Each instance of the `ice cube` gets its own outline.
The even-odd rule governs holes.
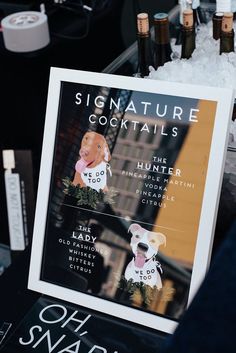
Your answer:
[[[221,87],[236,88],[236,54],[235,52],[219,55],[220,40],[217,41],[212,38],[212,22],[210,22],[206,25],[201,25],[197,33],[196,42],[196,47],[190,59],[179,59],[175,53],[180,53],[181,47],[172,45],[172,49],[174,53],[172,56],[173,60],[167,63],[163,66],[155,70],[150,71],[148,78],[162,80],[178,82],[182,82]],[[234,26],[236,29],[236,25],[234,22]]]

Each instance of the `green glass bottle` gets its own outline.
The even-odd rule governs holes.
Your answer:
[[[223,14],[222,12],[215,12],[212,19],[213,33],[213,38],[216,40],[220,39],[221,31],[222,24]]]
[[[222,23],[220,39],[220,54],[234,52],[234,38],[233,19],[233,13],[231,12],[225,12],[223,16]]]
[[[149,21],[148,14],[146,13],[139,13],[137,16],[137,33],[138,55],[138,66],[137,73],[142,77],[148,76],[149,74],[149,68],[150,66],[154,66],[153,59],[153,54],[151,38],[149,26]]]
[[[193,10],[189,9],[185,9],[183,13],[183,19],[182,38],[182,45],[181,58],[185,59],[189,59],[192,55],[193,52],[195,48],[195,28],[193,16]]]
[[[171,61],[171,57],[172,51],[170,43],[169,24],[168,14],[164,13],[158,13],[154,15],[154,31],[155,35],[154,52],[154,64],[156,69],[161,66],[162,66],[167,62]]]

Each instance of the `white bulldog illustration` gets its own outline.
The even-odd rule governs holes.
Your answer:
[[[166,237],[163,233],[149,231],[143,228],[138,224],[131,224],[128,231],[132,233],[131,241],[130,243],[134,257],[131,261],[127,266],[125,272],[125,277],[127,281],[131,279],[135,282],[142,282],[152,287],[157,286],[158,290],[162,288],[162,281],[157,266],[162,271],[160,263],[155,260],[155,257],[158,252],[160,245],[166,245]]]

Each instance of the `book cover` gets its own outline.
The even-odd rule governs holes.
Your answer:
[[[4,341],[0,343],[0,353],[28,353],[32,352],[39,353],[43,352],[48,353],[126,353],[133,351],[141,353],[147,350],[151,353],[160,353],[168,335],[138,326],[134,326],[121,320],[115,320],[108,316],[103,316],[97,312],[64,302],[52,299],[48,297],[42,296],[37,301],[14,330],[11,330],[7,333]],[[3,326],[8,328],[6,324]]]

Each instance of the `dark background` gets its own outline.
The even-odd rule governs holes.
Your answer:
[[[85,38],[78,40],[72,39],[84,34],[85,28],[84,15],[67,11],[53,5],[53,0],[45,0],[51,39],[50,44],[45,48],[38,51],[27,53],[14,53],[5,49],[1,31],[0,35],[0,77],[1,87],[0,104],[1,110],[0,149],[27,149],[32,151],[35,194],[37,190],[45,116],[50,66],[99,72],[100,72],[136,40],[136,13],[140,11],[148,12],[151,23],[153,13],[161,11],[168,11],[176,4],[178,0],[162,0],[158,1],[152,0],[95,0],[97,6],[91,16],[88,34]],[[0,0],[0,19],[14,12],[29,10],[39,10],[40,0]],[[0,231],[4,242],[8,242],[7,217],[5,203],[5,193],[3,177],[2,154],[0,152],[0,193],[2,202],[0,202]],[[59,38],[63,35],[68,35],[71,39]],[[84,4],[89,4],[91,0],[85,0]],[[71,0],[80,4],[80,0]]]
[[[0,68],[1,90],[0,102],[1,112],[0,149],[31,149],[33,158],[35,192],[37,188],[44,124],[49,74],[51,66],[100,72],[132,43],[135,39],[135,12],[139,10],[149,12],[150,16],[154,13],[160,11],[168,11],[176,4],[178,0],[110,0],[107,8],[97,14],[93,14],[88,36],[81,40],[64,40],[51,35],[51,44],[41,51],[27,54],[18,54],[7,51],[4,47],[0,31]],[[230,236],[215,260],[206,281],[176,334],[171,341],[168,352],[181,352],[234,353],[236,344],[235,339],[236,316],[235,305],[236,288],[235,265],[236,243],[235,239],[236,223],[230,234]],[[3,321],[13,322],[13,330],[41,295],[27,290],[28,271],[30,254],[29,246],[13,263],[0,278],[0,328]],[[72,36],[81,34],[85,26],[81,18],[56,11],[55,16],[49,16],[49,24],[51,32],[66,33]],[[32,9],[38,9],[38,4],[43,0],[0,0],[0,18],[17,11]],[[7,218],[5,204],[5,192],[3,182],[2,158],[0,153],[0,242],[8,242]],[[233,211],[230,207],[230,202],[220,204],[219,211],[224,221],[217,225],[219,235],[215,240],[221,240],[221,233],[225,234],[231,221]],[[122,334],[118,342],[124,340],[126,332],[130,340],[135,340],[135,346],[148,348],[148,342],[154,346],[153,350],[157,351],[156,335],[152,336],[143,331],[145,337],[138,339],[130,334],[127,329],[123,330],[119,329]],[[98,328],[97,335],[106,333],[101,324]],[[49,5],[52,0],[46,0]],[[12,348],[9,353],[14,353]],[[228,194],[231,197],[229,189]]]
[[[0,31],[0,68],[1,90],[0,102],[1,112],[0,149],[27,149],[32,150],[35,193],[37,191],[38,177],[39,172],[45,115],[49,74],[51,66],[100,72],[130,45],[136,40],[136,30],[135,11],[145,11],[149,13],[150,19],[153,13],[161,11],[168,11],[178,2],[173,0],[109,0],[106,8],[93,12],[87,37],[81,40],[65,40],[52,35],[52,31],[58,34],[66,34],[73,37],[81,34],[84,30],[84,23],[81,17],[65,11],[51,11],[50,4],[52,0],[45,1],[50,10],[48,17],[51,36],[51,41],[49,46],[39,51],[25,54],[11,52],[5,49]],[[13,263],[0,278],[0,321],[18,322],[40,295],[27,290],[27,286],[30,248],[27,248]],[[3,17],[11,13],[30,9],[38,10],[40,1],[26,0],[0,0],[0,16]],[[0,154],[0,230],[1,242],[9,243],[2,161],[2,157]]]
[[[81,40],[69,40],[61,39],[52,35],[50,45],[41,51],[24,54],[13,53],[5,49],[0,35],[0,66],[1,88],[1,103],[2,121],[5,125],[4,129],[0,128],[0,148],[32,149],[36,175],[38,171],[41,149],[45,114],[49,71],[51,66],[100,72],[136,39],[135,10],[148,11],[151,14],[158,11],[167,11],[175,5],[176,1],[172,0],[162,0],[158,1],[142,0],[110,0],[104,10],[98,10],[93,13],[87,37]],[[49,6],[49,27],[52,32],[74,36],[80,35],[84,29],[83,18],[67,11],[52,11]],[[4,11],[5,15],[11,11],[20,11],[20,3],[22,3],[22,9],[38,7],[37,2],[24,0],[14,1],[0,1],[0,10]]]

